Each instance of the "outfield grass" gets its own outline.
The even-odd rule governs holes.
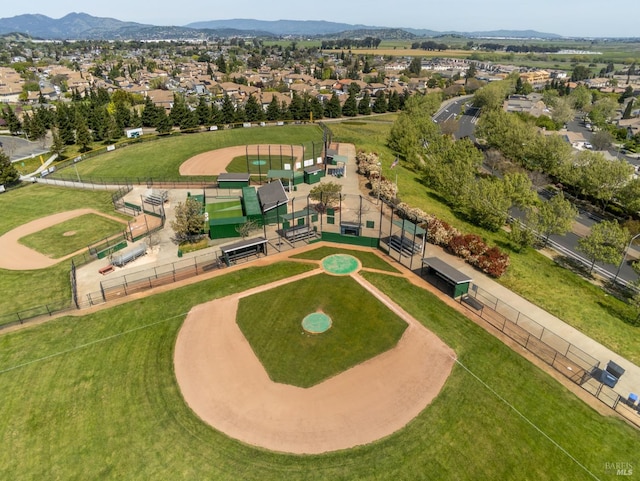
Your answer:
[[[91,208],[117,217],[128,218],[113,211],[110,192],[71,189],[34,184],[4,193],[1,198],[2,218],[0,225],[0,235],[28,222],[57,213],[80,208]],[[0,269],[0,312],[9,313],[64,300],[71,300],[71,291],[69,280],[70,260],[45,269],[26,271],[15,271]]]
[[[551,378],[476,325],[404,279],[382,274],[364,273],[367,278],[449,344],[472,374],[456,365],[439,396],[405,428],[377,442],[341,452],[314,456],[284,455],[250,447],[225,436],[201,422],[184,403],[175,381],[172,358],[176,335],[189,309],[199,303],[299,273],[310,267],[299,263],[281,263],[265,267],[254,267],[79,318],[66,318],[0,337],[0,381],[4,398],[0,406],[0,442],[9,448],[0,452],[0,476],[4,479],[70,479],[189,480],[193,479],[238,480],[347,480],[488,479],[583,480],[592,478],[584,469],[605,480],[605,462],[636,462],[640,433],[619,420],[600,416]]]
[[[355,126],[343,122],[331,124],[334,140],[353,142],[358,149],[380,153],[383,176],[397,180],[400,200],[435,215],[466,233],[478,234],[491,245],[497,245],[510,254],[511,263],[507,272],[498,282],[556,316],[612,350],[636,364],[640,364],[640,327],[635,323],[637,314],[634,308],[622,301],[607,294],[603,290],[532,249],[527,249],[521,252],[515,251],[505,231],[489,232],[474,225],[451,210],[436,193],[423,184],[420,173],[403,163],[391,171],[390,166],[396,156],[385,145],[391,125],[379,122]]]
[[[180,179],[179,168],[181,164],[191,157],[201,153],[221,148],[239,145],[271,144],[302,145],[309,149],[312,142],[322,143],[322,131],[318,125],[300,125],[302,126],[270,127],[226,130],[166,137],[150,142],[139,143],[105,153],[75,165],[81,178],[119,179],[132,178]],[[73,168],[55,174],[76,178]]]
[[[284,170],[284,164],[289,164],[292,168],[295,161],[294,157],[288,156],[271,155],[271,161],[268,155],[249,155],[247,160],[247,156],[243,156],[235,157],[227,166],[226,171],[230,173],[249,173],[253,175],[266,175],[269,170]],[[262,164],[255,164],[253,163],[260,160],[266,163]],[[249,171],[246,170],[248,166]]]
[[[94,242],[116,234],[125,230],[125,225],[114,220],[94,214],[85,214],[21,238],[20,243],[52,258],[60,258],[84,248]]]
[[[363,251],[346,249],[324,246],[318,248],[290,256],[292,259],[299,259],[320,260],[330,255],[337,254],[346,254],[357,258],[364,268],[368,268],[397,273],[401,272],[378,256],[368,251]]]
[[[238,307],[237,322],[272,381],[302,387],[310,387],[394,347],[408,325],[349,276],[337,277],[324,274],[318,274],[309,278],[288,284],[241,299]],[[329,330],[321,334],[305,334],[301,326],[304,316],[320,310],[331,318],[333,324]]]

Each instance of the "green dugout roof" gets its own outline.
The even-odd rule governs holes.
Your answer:
[[[261,210],[260,205],[255,187],[244,187],[242,190],[242,194],[245,211],[246,216],[250,216],[261,215]]]
[[[419,235],[423,235],[426,233],[425,229],[420,227],[406,219],[399,220],[393,220],[393,224],[401,228],[405,231],[411,234]]]

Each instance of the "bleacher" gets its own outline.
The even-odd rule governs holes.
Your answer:
[[[316,233],[310,226],[306,225],[300,225],[284,230],[284,236],[287,241],[294,243],[300,240],[305,240],[312,237],[316,237]]]
[[[168,197],[168,191],[152,191],[144,197],[144,202],[153,205],[158,206],[162,204],[167,201]]]
[[[403,255],[410,256],[421,253],[422,249],[422,244],[413,241],[406,237],[401,237],[397,235],[392,235],[389,239],[388,244],[390,248],[395,250],[399,252]]]

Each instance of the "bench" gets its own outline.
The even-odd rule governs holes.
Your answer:
[[[479,301],[474,298],[469,296],[470,295],[463,295],[461,299],[462,301],[474,309],[480,311],[483,309],[484,305]]]
[[[116,268],[112,265],[110,264],[100,269],[99,268],[98,272],[103,275],[106,275],[114,271],[115,269]]]
[[[389,239],[388,243],[389,247],[407,256],[412,256],[421,252],[422,248],[422,244],[416,243],[405,237],[400,237],[396,235],[392,235]]]
[[[316,236],[316,232],[308,225],[301,225],[288,229],[284,231],[284,235],[287,240],[294,243],[294,242]]]

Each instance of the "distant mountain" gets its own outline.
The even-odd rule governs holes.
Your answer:
[[[249,19],[232,19],[228,20],[214,20],[191,23],[185,26],[191,28],[224,29],[229,28],[241,30],[260,30],[270,32],[275,35],[284,36],[290,35],[297,36],[309,36],[328,35],[350,30],[372,28],[376,29],[381,27],[372,27],[325,21],[319,21],[311,20],[307,21],[289,20],[266,21]]]
[[[197,22],[184,26],[158,26],[122,21],[111,18],[94,17],[84,13],[71,13],[59,19],[53,19],[44,15],[32,14],[21,15],[9,18],[0,18],[0,34],[21,33],[35,38],[54,39],[102,39],[106,40],[121,39],[151,40],[156,39],[213,38],[224,38],[236,36],[251,37],[262,37],[285,36],[360,38],[369,36],[384,39],[411,39],[417,37],[433,37],[443,35],[455,35],[476,38],[504,37],[509,38],[543,38],[556,39],[562,36],[528,30],[524,31],[501,30],[488,32],[439,32],[424,29],[390,28],[311,20],[307,21],[287,20],[267,21],[247,19],[216,20]]]
[[[101,18],[82,13],[71,13],[57,20],[40,14],[29,14],[0,19],[0,34],[15,32],[25,33],[34,37],[53,39],[96,38],[111,38],[113,32],[125,27],[144,27],[144,25],[132,22],[124,22],[110,18]]]

